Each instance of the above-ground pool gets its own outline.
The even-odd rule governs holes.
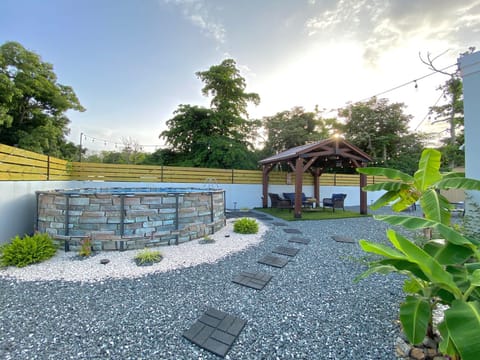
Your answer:
[[[184,188],[87,188],[83,189],[37,191],[37,204],[36,231],[49,233],[56,241],[64,244],[66,250],[78,250],[85,239],[90,239],[93,250],[125,250],[164,245],[176,244],[200,238],[214,233],[225,225],[225,194],[223,190]]]

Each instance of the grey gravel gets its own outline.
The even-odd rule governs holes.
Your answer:
[[[0,359],[219,359],[214,355],[201,349],[182,337],[182,332],[189,328],[209,306],[247,320],[247,324],[225,359],[395,359],[395,339],[401,334],[397,323],[399,303],[402,299],[402,279],[398,276],[373,276],[356,284],[352,280],[366,269],[363,260],[365,256],[358,244],[339,243],[332,240],[333,235],[384,242],[387,225],[371,218],[356,218],[344,220],[289,222],[287,227],[298,229],[312,241],[307,245],[288,243],[289,238],[296,235],[285,234],[282,227],[270,227],[261,243],[230,255],[216,262],[134,278],[108,279],[94,283],[55,281],[22,281],[11,279],[0,279]],[[282,270],[256,263],[258,259],[279,245],[292,246],[302,249]],[[242,271],[259,271],[274,275],[269,284],[260,292],[231,282],[232,278]]]

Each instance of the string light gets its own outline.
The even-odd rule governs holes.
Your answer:
[[[121,148],[127,146],[122,142],[118,142],[112,141],[107,139],[99,138],[85,134],[86,133],[81,133],[81,140],[86,140],[84,141],[90,140],[92,144],[93,143],[102,143],[106,148],[109,144],[110,145],[114,146],[115,149]],[[152,147],[156,150],[161,147],[159,144],[134,144],[142,151],[146,148]]]

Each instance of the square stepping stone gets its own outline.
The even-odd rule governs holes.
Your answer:
[[[295,248],[287,247],[283,246],[279,246],[272,250],[273,253],[275,253],[292,257],[296,255],[299,251],[299,249]]]
[[[333,235],[332,237],[335,241],[345,243],[355,243],[355,240],[351,238],[342,236]]]
[[[282,222],[275,221],[271,223],[273,224],[271,225],[280,226],[286,226],[288,225]]]
[[[259,263],[271,266],[273,267],[282,268],[288,263],[288,260],[283,258],[278,257],[273,255],[267,255],[257,261],[259,262]]]
[[[291,228],[287,228],[283,229],[284,232],[292,234],[301,234],[302,232],[300,230]]]
[[[204,349],[222,357],[225,357],[236,339],[241,332],[247,322],[240,318],[228,314],[210,307],[188,330],[183,333],[183,337]]]
[[[308,239],[306,239],[298,237],[293,237],[288,240],[289,242],[296,243],[305,244],[305,245],[310,243],[310,240]]]
[[[232,281],[235,283],[248,287],[258,290],[262,290],[271,279],[272,277],[271,275],[259,272],[242,272],[235,276]]]

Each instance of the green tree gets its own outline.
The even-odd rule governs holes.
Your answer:
[[[226,59],[219,65],[212,66],[209,70],[195,73],[205,84],[202,90],[203,95],[212,97],[210,108],[181,104],[174,113],[174,117],[167,121],[168,130],[163,131],[159,136],[165,140],[171,151],[177,153],[175,165],[224,168],[253,168],[257,165],[251,155],[253,144],[259,124],[258,121],[248,119],[247,109],[248,103],[259,104],[259,94],[245,92],[245,79],[241,77],[233,59]]]
[[[442,153],[443,168],[452,169],[456,166],[463,166],[465,162],[464,153],[460,148],[464,143],[464,135],[463,131],[464,123],[463,98],[463,87],[462,80],[456,75],[452,75],[440,89],[442,90],[447,103],[440,106],[435,106],[430,109],[435,115],[435,122],[448,122],[449,136],[442,140],[442,145],[439,149]]]
[[[339,126],[335,119],[322,119],[318,111],[311,112],[307,112],[301,107],[295,107],[290,110],[279,112],[272,116],[262,118],[262,124],[266,134],[266,139],[263,152],[265,156],[269,156],[287,149],[305,144],[312,141],[316,141],[330,137],[335,128]]]
[[[420,156],[422,145],[422,137],[409,132],[408,126],[411,116],[404,113],[405,104],[397,103],[390,104],[387,99],[379,99],[373,98],[366,102],[360,102],[352,105],[339,111],[339,116],[345,119],[345,124],[343,127],[343,133],[346,139],[354,144],[373,157],[376,163],[383,164],[398,168],[403,171],[407,171],[416,168],[415,160]],[[402,150],[410,149],[408,157],[403,156]],[[412,154],[412,149],[419,153]],[[410,157],[410,161],[405,163]]]
[[[8,42],[0,46],[0,143],[19,147],[48,155],[71,159],[77,157],[79,149],[72,143],[68,143],[65,138],[69,131],[69,120],[65,114],[69,110],[85,111],[72,88],[58,83],[56,75],[51,64],[43,62],[39,55],[27,50],[17,42]]]

